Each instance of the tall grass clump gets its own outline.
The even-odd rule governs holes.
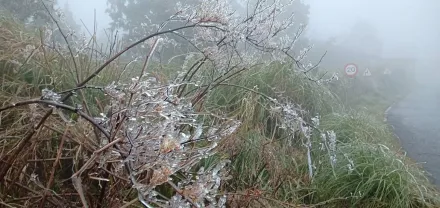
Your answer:
[[[320,126],[325,131],[333,131],[337,137],[332,142],[328,137],[318,136],[315,141],[315,147],[321,147],[316,152],[316,159],[320,164],[317,168],[313,184],[316,191],[313,196],[316,201],[331,198],[337,198],[341,200],[337,203],[327,205],[333,207],[347,206],[352,207],[436,207],[439,202],[437,192],[429,182],[423,170],[417,165],[410,161],[396,145],[395,138],[387,125],[373,116],[357,112],[352,112],[345,115],[334,114],[326,116],[321,119]],[[332,155],[330,160],[328,154]],[[323,150],[321,154],[318,153]]]
[[[438,203],[437,192],[425,177],[424,171],[407,159],[400,149],[392,131],[379,115],[384,108],[380,106],[373,111],[351,110],[350,106],[344,107],[338,98],[337,92],[332,92],[326,86],[311,82],[299,74],[292,73],[287,65],[277,65],[277,67],[261,69],[246,72],[245,76],[234,79],[212,92],[211,100],[206,103],[206,108],[221,109],[235,115],[244,122],[233,139],[226,140],[222,149],[232,157],[231,172],[234,176],[230,183],[232,190],[240,190],[244,193],[257,191],[262,196],[281,201],[271,202],[271,206],[280,206],[281,202],[294,201],[298,204],[305,203],[321,203],[323,207],[435,207]],[[271,102],[267,95],[276,97],[280,93],[307,109],[301,112],[310,118],[317,114],[319,129],[314,132],[313,145],[313,165],[316,169],[313,178],[308,177],[306,150],[306,138],[299,134],[293,142],[277,122],[279,118],[272,113]],[[236,197],[237,204],[259,206],[251,197]],[[334,150],[330,150],[329,132],[335,132]],[[306,99],[302,99],[301,90],[296,91],[291,89],[304,89]],[[312,98],[321,99],[315,103],[309,103]],[[323,142],[322,134],[326,135],[327,141]],[[307,119],[311,124],[314,119]],[[332,159],[338,162],[332,164]],[[387,96],[384,92],[381,96]]]
[[[415,82],[414,77],[411,76],[411,68],[402,67],[397,69],[390,75],[383,74],[383,69],[379,67],[378,68],[370,69],[373,75],[369,77],[364,77],[360,75],[354,78],[350,78],[345,76],[340,78],[337,84],[333,83],[329,85],[329,88],[348,109],[365,112],[377,116],[377,118],[383,117],[383,112],[392,104],[398,101],[409,93],[412,89]]]
[[[340,103],[334,93],[323,85],[309,80],[301,73],[295,70],[296,66],[291,64],[274,63],[264,67],[256,67],[244,73],[240,76],[227,82],[222,84],[222,87],[215,90],[211,93],[210,100],[206,103],[213,106],[212,108],[224,107],[228,106],[229,110],[236,109],[240,111],[240,101],[248,94],[255,94],[255,92],[262,94],[254,105],[262,105],[267,107],[270,102],[268,98],[275,97],[285,98],[297,103],[310,115],[327,114],[333,112],[338,112],[342,109]],[[260,116],[265,117],[265,115]]]
[[[0,36],[1,40],[0,47],[0,70],[2,93],[11,93],[7,96],[14,95],[35,95],[35,93],[40,93],[41,88],[48,84],[47,71],[35,69],[37,67],[32,68],[23,66],[40,54],[36,53],[40,41],[36,38],[34,33],[27,32],[23,25],[11,18],[4,16],[0,16]],[[2,100],[7,100],[4,96]]]
[[[268,205],[277,207],[287,202],[293,202],[299,204],[307,203],[310,181],[304,137],[300,130],[290,131],[283,127],[283,117],[279,114],[277,105],[273,98],[281,98],[280,102],[290,102],[298,104],[297,108],[305,109],[298,111],[298,116],[307,118],[311,115],[324,114],[338,109],[337,101],[333,94],[322,85],[311,81],[301,73],[297,72],[294,65],[277,63],[273,63],[264,67],[255,67],[239,76],[226,82],[211,92],[204,105],[204,109],[227,113],[241,120],[242,124],[233,138],[229,138],[223,141],[220,146],[220,151],[229,155],[232,161],[231,166],[232,179],[228,182],[227,190],[240,193],[244,195],[249,192],[258,193]],[[234,198],[236,206],[261,206],[254,197],[236,196]],[[276,199],[274,202],[268,199]]]
[[[338,145],[337,158],[334,166],[328,165],[321,165],[314,180],[314,184],[316,189],[314,196],[317,201],[330,198],[341,198],[340,202],[332,205],[331,207],[340,207],[342,203],[349,207],[437,207],[439,202],[439,197],[437,193],[429,182],[424,173],[420,168],[406,159],[405,156],[394,151],[382,144],[378,144],[355,142]]]
[[[371,115],[366,112],[357,110],[348,110],[344,113],[335,113],[329,114],[322,116],[321,121],[320,127],[324,130],[328,131],[333,130],[337,133],[339,142],[346,143],[355,142],[359,141],[364,142],[375,144],[380,143],[389,146],[394,146],[396,143],[394,138],[394,134],[390,131],[390,127],[385,123],[374,115]]]

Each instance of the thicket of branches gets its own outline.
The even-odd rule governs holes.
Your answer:
[[[27,128],[16,131],[2,131],[2,137],[7,138],[23,135],[4,145],[1,156],[0,173],[2,192],[17,198],[24,197],[22,201],[41,206],[67,207],[76,204],[86,207],[95,206],[127,206],[138,201],[147,207],[161,206],[176,207],[223,207],[226,202],[226,193],[219,193],[218,189],[227,175],[224,168],[228,161],[222,161],[209,167],[196,166],[199,161],[212,155],[219,141],[232,135],[241,122],[228,116],[200,110],[204,100],[212,90],[245,71],[256,66],[266,66],[275,61],[295,63],[291,73],[302,73],[311,80],[306,74],[316,66],[302,64],[305,53],[297,55],[291,53],[302,30],[295,37],[281,34],[293,24],[293,16],[278,22],[278,17],[288,12],[284,10],[289,2],[259,0],[249,6],[247,14],[243,16],[235,14],[226,1],[206,1],[194,6],[176,4],[173,15],[157,26],[155,31],[125,47],[117,48],[116,40],[110,44],[109,51],[96,53],[97,48],[93,40],[80,44],[69,41],[68,32],[62,30],[60,20],[45,6],[66,43],[54,46],[44,41],[50,37],[42,35],[51,33],[41,32],[40,41],[30,46],[25,62],[14,60],[13,64],[23,67],[32,59],[45,62],[46,67],[52,67],[48,59],[62,61],[61,65],[72,74],[70,82],[76,86],[53,89],[58,80],[52,80],[51,87],[41,88],[41,97],[25,100],[19,97],[9,100],[0,110],[3,118],[15,119],[15,115],[7,113],[19,108],[24,114],[21,123]],[[170,44],[177,48],[182,39],[197,51],[182,55],[188,63],[181,67],[175,79],[166,81],[157,79],[149,73],[151,65],[157,64],[156,53]],[[101,86],[90,85],[92,81],[111,68],[121,55],[138,45],[145,47],[142,67],[129,79],[118,79]],[[293,139],[299,132],[310,140],[311,128],[301,116],[301,110],[292,103],[279,103],[275,98],[270,99]],[[85,90],[96,90],[101,99],[90,102]],[[25,153],[32,149],[37,151],[37,159],[29,167],[29,156]],[[70,164],[71,170],[64,170],[66,174],[58,174],[59,164]],[[123,73],[130,62],[122,68],[113,68],[112,73]],[[14,191],[14,186],[28,191]],[[13,122],[2,129],[15,127]],[[49,144],[43,137],[53,138]],[[177,26],[164,29],[170,23]],[[313,171],[310,163],[310,177]],[[40,195],[34,190],[43,191]]]

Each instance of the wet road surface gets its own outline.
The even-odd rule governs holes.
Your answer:
[[[399,138],[403,148],[409,157],[418,162],[421,163],[425,170],[431,174],[430,178],[435,185],[440,188],[440,91],[436,93],[434,89],[440,89],[436,86],[432,86],[426,85],[424,86],[419,86],[405,98],[391,107],[388,113],[387,118],[388,122],[394,127],[394,132]]]

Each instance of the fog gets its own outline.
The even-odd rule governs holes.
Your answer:
[[[417,55],[416,50],[428,45],[429,41],[435,40],[436,36],[435,24],[433,16],[435,10],[428,11],[433,6],[428,6],[421,1],[399,0],[379,1],[381,0],[337,0],[329,1],[311,0],[310,30],[309,35],[315,38],[326,38],[336,36],[347,35],[349,27],[360,20],[368,21],[377,29],[379,38],[384,42],[384,56],[412,56]]]
[[[318,39],[325,39],[331,37],[340,37],[348,34],[350,26],[361,20],[371,23],[378,30],[377,35],[382,41],[384,46],[382,55],[385,57],[412,57],[417,59],[418,73],[421,79],[428,77],[425,73],[432,73],[440,62],[437,61],[440,50],[440,25],[436,23],[440,16],[438,12],[440,8],[440,2],[433,0],[418,1],[410,0],[389,0],[385,1],[377,0],[334,0],[330,1],[316,0],[310,0],[311,9],[310,22],[308,34],[311,38]],[[362,50],[362,48],[358,48],[355,50]]]
[[[100,30],[107,28],[109,23],[111,19],[106,12],[107,4],[107,0],[59,0],[58,3],[61,8],[67,3],[69,6],[75,17],[75,21],[81,24],[81,20],[84,22],[85,26],[91,30],[93,30],[95,22],[95,10],[96,12],[96,20],[97,28]]]
[[[350,35],[350,30],[356,23],[361,21],[372,25],[377,32],[375,34],[381,41],[383,45],[381,56],[394,58],[409,57],[417,60],[418,75],[422,78],[427,73],[433,73],[438,74],[434,68],[439,64],[438,55],[440,52],[440,25],[436,23],[440,16],[440,2],[435,0],[425,0],[421,1],[409,0],[389,0],[385,1],[379,0],[307,0],[304,2],[310,6],[309,23],[305,35],[306,37],[310,38],[312,44],[316,41],[326,41],[330,39],[338,40],[343,39]],[[59,0],[59,5],[62,6],[67,2],[74,15],[77,22],[82,25],[81,19],[89,30],[93,30],[94,24],[94,13],[96,10],[96,21],[99,32],[108,27],[111,19],[106,12],[107,4],[107,0]],[[354,45],[347,45],[345,46],[357,51],[362,51],[364,48]]]
[[[316,0],[310,0],[311,10],[308,34],[312,39],[325,39],[331,37],[339,37],[348,35],[350,26],[361,20],[371,23],[378,30],[377,35],[382,41],[384,46],[382,55],[385,57],[412,57],[417,59],[418,72],[421,78],[426,77],[425,70],[429,69],[429,74],[436,70],[434,69],[440,62],[438,62],[438,55],[440,51],[440,25],[436,23],[440,16],[438,12],[440,8],[440,2],[433,0],[418,1],[410,0],[389,0],[385,1],[377,0],[334,0],[330,1]],[[356,50],[362,50],[361,47]]]

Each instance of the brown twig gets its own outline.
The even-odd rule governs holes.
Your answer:
[[[31,189],[17,182],[14,182],[13,184],[27,191],[40,196],[41,197],[40,193],[37,191]],[[53,199],[48,199],[49,202],[55,206],[59,207],[63,207],[62,203],[57,200]],[[11,182],[13,181],[7,178],[5,178],[6,181]]]
[[[157,38],[154,42],[149,52],[146,57],[146,59],[142,68],[141,73],[139,77],[138,83],[139,82],[145,73],[155,50],[156,50],[158,44],[161,39]]]
[[[112,62],[130,49],[154,37],[180,30],[195,27],[208,27],[206,28],[213,27],[217,27],[214,25],[209,25],[191,24],[193,25],[188,25],[164,31],[157,32],[153,34],[147,36],[133,43],[122,50],[109,59],[103,64],[93,73],[82,82],[78,84],[78,87],[82,86],[86,84],[92,79],[97,76],[100,72]],[[72,96],[71,92],[65,97],[69,98],[68,97]],[[61,99],[64,100],[66,99]]]
[[[16,148],[7,154],[0,158],[0,182],[2,181],[17,157],[27,144],[28,142],[38,130],[45,122],[52,113],[53,109],[52,109],[47,112],[36,126],[30,130],[30,131],[22,141],[18,144]]]
[[[29,100],[16,103],[12,105],[7,106],[0,108],[0,112],[10,109],[26,105],[38,103],[36,104],[44,104],[67,110],[76,113],[88,121],[94,126],[98,128],[109,140],[110,138],[110,134],[99,124],[91,117],[86,114],[78,109],[71,106],[70,106],[56,102],[47,100],[33,99],[35,100]],[[36,127],[39,128],[39,126]]]
[[[80,78],[79,71],[73,51],[67,38],[68,38],[64,33],[59,23],[54,17],[50,11],[47,7],[43,0],[41,0],[41,2],[47,12],[56,25],[60,32],[60,33],[62,36],[67,45],[67,47],[69,51],[71,58],[73,62],[76,73],[77,82],[75,83],[79,83],[80,82]]]
[[[128,202],[119,208],[127,208],[134,204],[134,203],[138,202],[138,198],[134,198],[134,199],[129,202]]]
[[[97,89],[102,91],[103,89],[104,91],[104,87],[98,86],[84,85],[84,86],[72,88],[73,89],[64,90],[57,93],[59,94],[63,94],[78,90],[87,88],[88,89]]]
[[[36,159],[27,160],[27,162],[38,162],[51,161],[58,160],[56,159],[63,160],[71,160],[75,158],[73,157],[59,157],[61,158],[56,158]]]
[[[105,194],[108,183],[107,181],[104,181],[101,190],[100,197],[98,203],[98,208],[101,207],[102,207],[102,203],[104,199]],[[108,141],[110,142],[112,141],[115,136],[116,138],[117,132],[119,132],[122,127],[123,123],[124,119],[125,121],[125,116],[123,116],[118,123],[117,127],[116,125],[116,130],[114,134],[112,135],[110,140]],[[109,170],[112,166],[111,163],[108,163],[106,169],[105,168],[106,172],[103,178],[108,178],[109,176],[109,171],[107,171],[108,168]],[[80,172],[79,175],[81,174]],[[123,138],[122,136],[121,138]]]
[[[189,203],[195,207],[198,207],[196,203],[191,199],[183,193],[183,191],[178,188],[177,185],[176,185],[172,182],[168,180],[168,182],[167,182],[175,191],[186,199]]]
[[[12,208],[16,208],[15,207],[5,203],[6,202],[0,201],[0,205],[2,205],[6,207]]]
[[[6,201],[6,203],[8,203],[18,201],[28,200],[30,199],[41,198],[40,194],[35,196],[23,197],[18,198],[14,198]],[[72,196],[78,196],[78,194],[76,193],[64,193],[62,194],[58,194],[59,196],[63,196],[67,197]],[[50,196],[52,195],[47,195]]]
[[[60,143],[57,151],[57,155],[55,161],[53,162],[52,169],[50,175],[49,180],[46,185],[46,189],[50,189],[52,186],[54,179],[56,168],[60,160],[62,154],[63,146],[64,148],[64,143],[66,136],[67,133],[69,129],[69,127],[66,127],[66,128],[63,135],[62,135]],[[48,194],[48,191],[45,191],[42,198],[40,202],[40,206],[38,207],[42,208],[45,206],[45,202]]]
[[[97,208],[100,208],[104,205],[103,204],[104,199],[108,184],[108,181],[103,181],[103,184],[100,192],[100,196],[99,196]],[[109,176],[109,171],[105,171],[104,175],[103,178],[108,178]],[[106,168],[104,168],[106,169],[104,170],[109,169],[112,167],[112,164],[110,163],[108,163]]]
[[[200,59],[198,60],[189,68],[185,74],[182,79],[182,81],[185,81],[190,72],[192,71],[194,67],[196,67],[199,63],[204,61],[204,59]],[[181,97],[184,90],[185,89],[180,89],[186,85],[182,85],[180,86],[179,86],[177,90],[178,94],[178,97]]]

